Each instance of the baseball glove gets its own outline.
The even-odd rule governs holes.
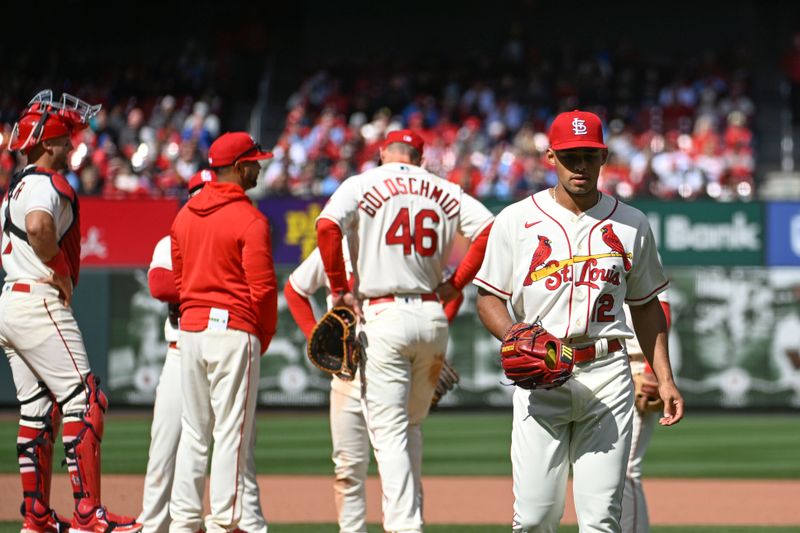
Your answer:
[[[431,408],[436,408],[439,402],[460,380],[460,376],[452,365],[445,359],[444,360],[439,375],[438,380],[431,403]]]
[[[638,411],[643,414],[650,412],[663,412],[664,404],[659,395],[657,380],[652,372],[642,372],[632,374],[635,392],[635,406]]]
[[[353,380],[360,358],[360,346],[356,339],[356,315],[347,307],[335,307],[327,312],[314,327],[308,344],[307,353],[309,359],[318,369],[348,381]]]
[[[510,327],[503,338],[500,353],[502,366],[506,376],[516,385],[524,389],[553,389],[563,384],[571,377],[574,364],[572,348],[545,330],[539,322],[531,324],[520,322]]]

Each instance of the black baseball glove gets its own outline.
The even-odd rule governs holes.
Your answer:
[[[318,369],[348,381],[353,379],[360,359],[360,347],[356,337],[356,315],[347,307],[335,307],[326,313],[318,322],[313,330],[308,344],[307,353],[309,359]]]

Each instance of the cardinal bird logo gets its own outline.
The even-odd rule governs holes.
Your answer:
[[[613,251],[620,254],[622,258],[624,270],[627,272],[631,270],[631,263],[618,236],[615,233],[611,223],[605,225],[601,227],[602,241]]]
[[[533,281],[531,275],[534,271],[545,263],[552,252],[551,241],[545,236],[538,235],[539,243],[534,253],[533,254],[528,273],[523,284],[525,286],[529,286]]]

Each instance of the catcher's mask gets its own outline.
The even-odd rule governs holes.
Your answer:
[[[84,129],[88,126],[89,120],[99,112],[102,105],[92,105],[72,95],[66,93],[62,94],[60,99],[54,100],[52,90],[42,90],[30,102],[15,125],[9,139],[8,150],[26,152],[32,147],[45,140],[72,134],[73,131]]]

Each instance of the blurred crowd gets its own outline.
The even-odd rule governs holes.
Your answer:
[[[756,108],[749,94],[749,57],[746,51],[734,51],[723,59],[710,51],[691,61],[656,62],[639,57],[633,48],[620,42],[612,52],[607,50],[579,53],[566,44],[547,52],[529,48],[512,39],[497,57],[472,58],[463,64],[345,65],[319,70],[305,79],[288,100],[285,126],[274,148],[275,158],[265,172],[268,193],[278,195],[330,195],[344,178],[377,164],[378,148],[387,130],[413,128],[426,139],[425,167],[479,197],[517,198],[555,184],[555,173],[543,157],[548,144],[546,132],[553,117],[562,111],[578,108],[592,111],[603,117],[610,157],[601,174],[601,188],[621,197],[748,199],[754,195],[754,163],[752,120]]]
[[[620,41],[611,49],[576,50],[564,43],[547,50],[536,49],[512,38],[494,55],[387,62],[382,64],[350,62],[313,70],[287,100],[284,126],[274,147],[275,157],[264,170],[267,195],[330,195],[345,178],[377,164],[379,143],[390,129],[414,129],[426,139],[425,167],[457,183],[474,196],[513,199],[555,184],[555,174],[544,158],[550,121],[559,112],[576,108],[591,110],[603,118],[611,157],[601,174],[601,188],[621,197],[748,199],[754,196],[753,101],[750,96],[749,57],[747,51],[707,52],[691,60],[641,58],[634,47]],[[113,70],[68,92],[105,107],[87,130],[76,135],[67,178],[80,194],[111,198],[183,196],[186,180],[205,164],[208,146],[221,131],[222,99],[212,88],[221,65],[189,46],[175,59],[154,68]],[[5,148],[17,115],[31,96],[47,86],[21,75],[28,87],[0,81],[0,193],[24,160]]]
[[[185,194],[185,182],[198,170],[203,167],[209,145],[220,132],[220,121],[218,115],[219,101],[194,100],[190,95],[179,98],[167,95],[142,103],[133,100],[104,109],[92,120],[91,127],[75,134],[71,142],[75,148],[70,157],[68,170],[65,176],[73,187],[82,195],[115,198],[177,196]],[[7,142],[13,127],[13,122],[4,122],[0,134],[3,146],[0,152],[0,190],[4,190],[12,173],[23,163],[25,159],[7,151]]]

